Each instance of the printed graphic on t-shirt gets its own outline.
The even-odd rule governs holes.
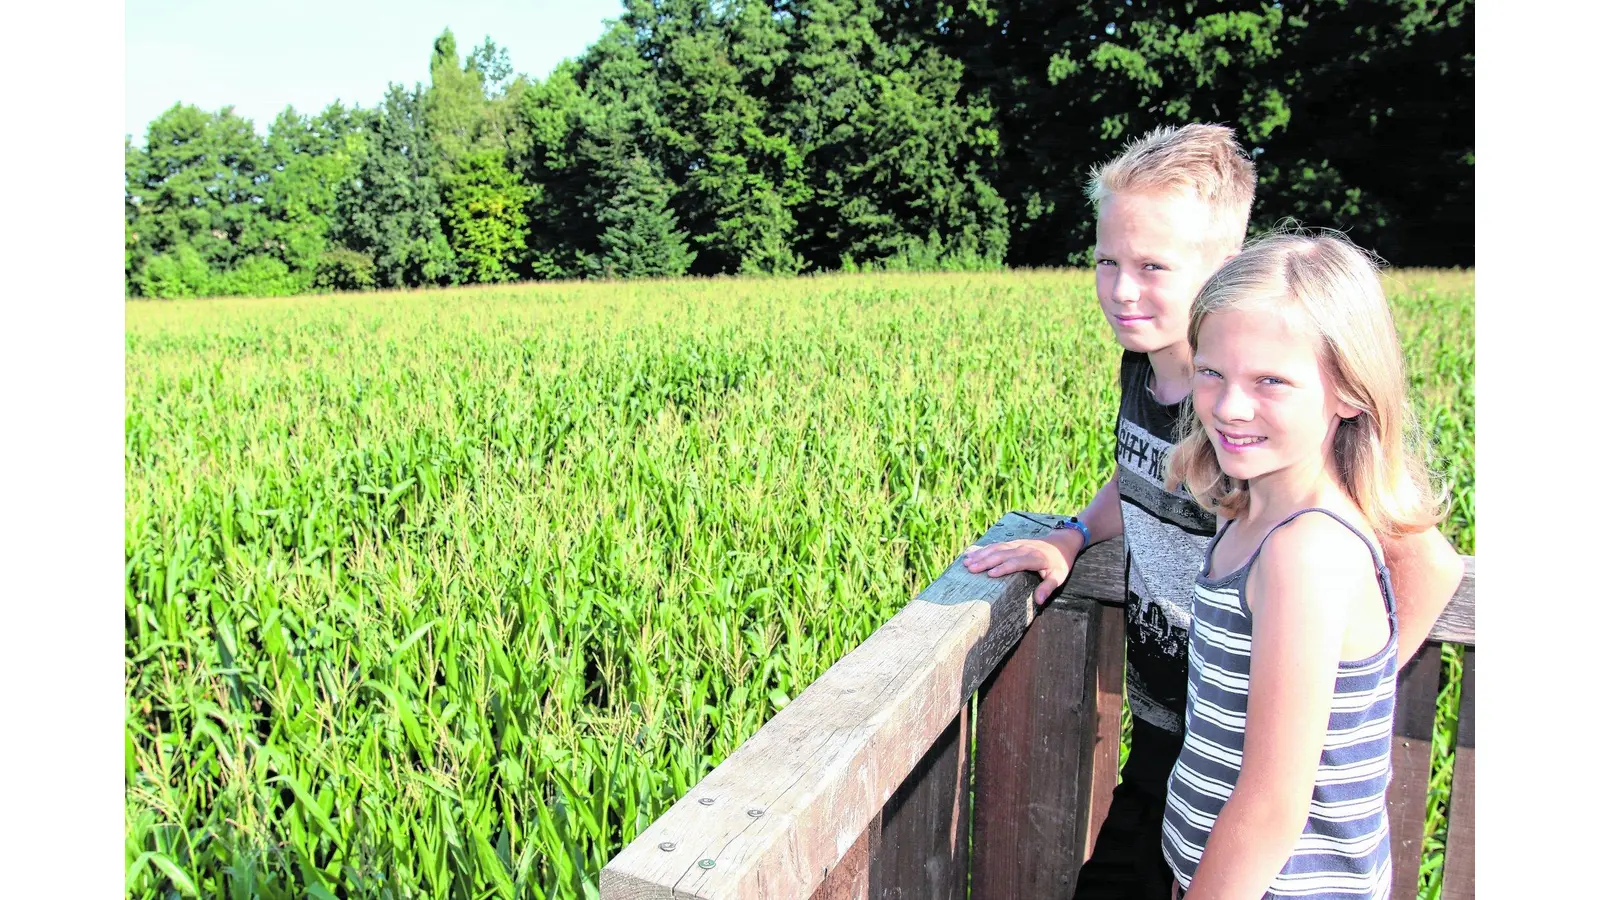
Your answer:
[[[1178,420],[1179,406],[1159,404],[1146,388],[1150,375],[1148,359],[1139,353],[1126,355],[1121,375],[1123,394],[1117,425],[1117,477],[1127,554],[1127,686],[1130,709],[1138,718],[1174,734],[1181,733],[1187,685],[1188,643],[1194,582],[1203,567],[1205,551],[1217,524],[1214,516],[1202,508],[1184,488],[1169,492],[1163,482]]]

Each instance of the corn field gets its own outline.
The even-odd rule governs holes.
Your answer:
[[[277,300],[136,302],[126,305],[125,500],[126,889],[129,897],[595,897],[598,871],[611,856],[838,658],[861,643],[1006,510],[1076,511],[1110,473],[1118,355],[1084,272],[1037,272],[558,284]],[[1420,414],[1454,498],[1445,532],[1462,552],[1473,553],[1473,274],[1412,269],[1388,275]],[[1440,698],[1428,849],[1419,894],[1437,896],[1458,690]],[[1446,648],[1446,670],[1460,679],[1455,648]]]

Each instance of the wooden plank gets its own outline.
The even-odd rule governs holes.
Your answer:
[[[886,900],[966,900],[969,868],[970,790],[969,786],[970,703],[963,703],[959,713],[884,807],[880,861],[881,885],[872,896]]]
[[[1119,605],[1124,604],[1124,545],[1121,536],[1096,545],[1084,554],[1075,565],[1072,576],[1062,594],[1088,598],[1104,603]],[[1428,640],[1458,643],[1470,645],[1475,644],[1475,556],[1463,556],[1464,575],[1455,593],[1438,618],[1430,632]],[[1045,516],[1040,520],[1052,523],[1059,517]]]
[[[1126,603],[1125,582],[1125,554],[1123,540],[1120,536],[1091,546],[1075,562],[1068,581],[1061,589],[1061,595],[1092,600],[1121,607]],[[1043,521],[1053,523],[1060,517],[1044,517]]]
[[[1059,599],[1044,609],[1014,651],[980,693],[978,716],[972,893],[974,900],[993,898],[1049,898],[1070,896],[1081,861],[1090,809],[1090,786],[1096,737],[1094,656],[1100,611],[1092,602]]]
[[[1391,853],[1394,878],[1393,894],[1397,897],[1416,897],[1421,853],[1425,830],[1432,734],[1440,672],[1440,647],[1436,644],[1425,644],[1400,673],[1396,691],[1392,755],[1393,778],[1386,795],[1391,831]]]
[[[822,883],[812,895],[812,900],[870,900],[878,895],[882,848],[883,818],[881,812],[870,823],[834,868],[826,873]]]
[[[1442,900],[1470,900],[1475,893],[1475,650],[1471,646],[1463,649],[1461,693],[1448,819],[1449,823],[1442,887]]]
[[[1125,657],[1125,616],[1122,607],[1100,606],[1096,646],[1095,679],[1096,683],[1095,714],[1097,723],[1093,759],[1090,813],[1082,859],[1087,860],[1092,854],[1096,837],[1108,811],[1119,772]]]
[[[1028,572],[997,578],[969,573],[958,559],[933,584],[852,652],[843,657],[610,861],[600,874],[604,899],[808,897],[835,867],[973,693],[1022,635],[1033,616],[1037,576]],[[978,543],[1042,536],[1052,520],[1007,514]]]
[[[1429,640],[1465,644],[1470,646],[1475,644],[1475,556],[1463,556],[1464,572],[1461,582],[1451,600],[1443,610],[1430,631]]]

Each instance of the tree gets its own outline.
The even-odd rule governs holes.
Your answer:
[[[615,192],[598,213],[597,218],[604,230],[599,239],[600,253],[590,264],[591,274],[609,278],[668,277],[686,274],[696,254],[689,249],[687,236],[678,228],[676,217],[669,207],[671,188],[649,162],[637,154],[624,162],[618,175]]]
[[[471,282],[504,282],[515,278],[525,255],[529,220],[525,208],[533,192],[506,167],[504,151],[482,150],[470,154],[459,161],[456,171],[444,176],[445,203],[443,213],[446,234],[457,260],[463,280]]]
[[[371,256],[378,285],[392,287],[455,283],[459,273],[455,255],[443,231],[441,189],[436,177],[437,155],[422,124],[420,88],[409,91],[393,83],[372,124],[366,152],[355,175],[340,191],[339,204],[347,213],[335,239],[349,249]]]
[[[267,177],[263,148],[249,121],[236,116],[230,106],[210,115],[191,105],[174,105],[150,124],[143,149],[127,144],[125,177],[126,271],[131,292],[150,282],[135,276],[155,258],[188,246],[209,271],[224,271],[263,246],[262,184]],[[192,258],[181,267],[193,271]]]
[[[1005,203],[988,182],[981,163],[998,148],[986,100],[962,89],[963,64],[909,29],[896,30],[877,0],[785,0],[774,7],[789,37],[788,78],[779,80],[782,130],[802,148],[810,198],[795,210],[800,253],[827,269],[849,260],[870,262],[914,258],[961,256],[1000,263],[1007,244]]]
[[[305,291],[311,288],[325,256],[334,250],[330,235],[340,220],[340,192],[358,171],[365,157],[371,113],[348,110],[336,101],[315,117],[303,117],[289,107],[271,124],[264,144],[271,169],[263,187],[264,238],[262,252],[282,262]]]
[[[1205,121],[1231,125],[1257,161],[1259,183],[1253,225],[1262,229],[1289,215],[1311,224],[1345,227],[1357,241],[1406,264],[1471,264],[1473,6],[1468,0],[1234,4],[1207,0],[1175,4],[1135,0],[1096,0],[1065,5],[1041,0],[972,0],[963,4],[916,2],[896,7],[895,28],[919,34],[966,62],[964,85],[993,104],[1001,151],[988,173],[1011,209],[1011,265],[1084,263],[1093,237],[1093,213],[1081,190],[1092,166],[1114,155],[1127,141],[1158,125]]]
[[[531,83],[518,99],[516,109],[520,131],[527,136],[525,145],[511,150],[508,162],[529,190],[528,214],[527,269],[536,278],[579,277],[587,272],[583,248],[597,248],[599,231],[591,208],[586,205],[593,172],[578,148],[585,121],[592,116],[592,102],[578,82],[578,65],[565,60],[542,82]]]
[[[421,98],[422,117],[427,137],[435,149],[436,176],[444,177],[474,148],[484,116],[484,74],[472,65],[464,66],[458,56],[455,38],[447,28],[434,43],[430,64],[430,85]]]

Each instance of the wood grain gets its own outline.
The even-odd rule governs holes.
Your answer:
[[[1470,900],[1475,892],[1475,650],[1469,646],[1463,650],[1461,693],[1452,783],[1448,814],[1449,821],[1441,896],[1445,900]]]
[[[1094,677],[1095,647],[1101,608],[1090,600],[1060,599],[1042,611],[1026,635],[980,693],[974,823],[973,900],[1009,898],[1069,898],[1087,840],[1097,726],[1094,712],[1098,686]]]
[[[935,743],[966,701],[1019,639],[1033,617],[1037,575],[1025,572],[999,578],[970,574],[958,559],[932,585],[853,651],[843,657],[610,861],[600,874],[604,898],[740,898],[809,896],[835,867]],[[1043,536],[1049,526],[1009,513],[977,543]]]

